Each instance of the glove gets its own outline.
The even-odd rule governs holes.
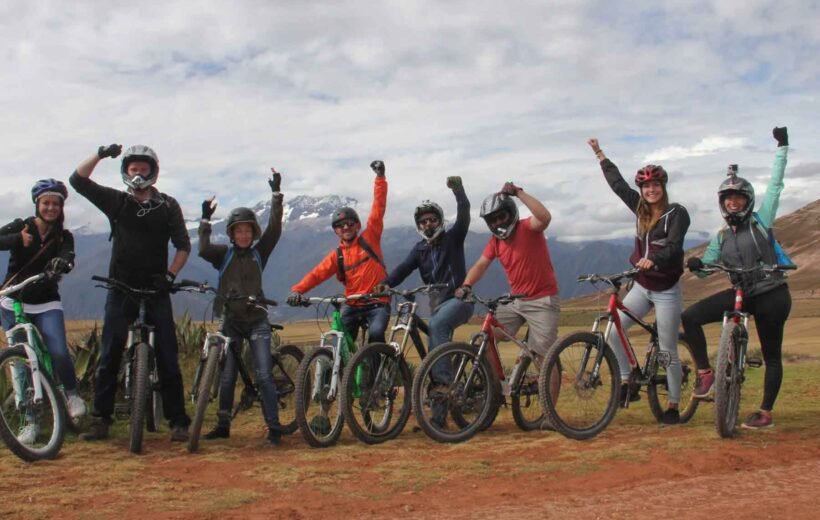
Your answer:
[[[49,261],[45,270],[49,278],[54,278],[62,274],[69,273],[73,268],[73,264],[69,261],[61,257],[55,257]]]
[[[217,206],[213,198],[209,198],[202,202],[202,220],[209,220],[214,213]]]
[[[789,146],[788,139],[787,127],[775,127],[772,132],[773,136],[778,142],[778,147]]]
[[[455,290],[454,295],[456,298],[463,301],[472,295],[472,286],[465,284]]]
[[[371,163],[370,166],[376,174],[377,176],[381,177],[385,177],[385,166],[382,160],[376,160]]]
[[[271,169],[272,175],[271,179],[267,180],[270,187],[272,192],[280,192],[281,180],[281,174],[272,167]]]
[[[373,291],[375,293],[387,293],[387,292],[390,288],[390,286],[384,283],[379,283],[374,286]]]
[[[462,180],[460,176],[451,176],[447,178],[446,184],[449,189],[453,190],[458,189],[462,189],[463,185]]]
[[[523,188],[518,187],[512,182],[506,182],[502,188],[500,192],[509,196],[517,196],[519,192]]]
[[[176,277],[177,276],[169,271],[164,274],[157,274],[152,276],[152,282],[154,289],[161,293],[169,293],[173,287],[173,283]]]
[[[687,261],[687,267],[690,272],[694,272],[699,271],[704,267],[704,265],[701,259],[697,257],[690,257]]]
[[[97,153],[98,157],[101,159],[108,157],[115,158],[120,155],[122,149],[122,145],[116,144],[112,144],[108,146],[99,146]]]
[[[292,291],[288,297],[286,301],[288,305],[293,306],[297,306],[301,305],[303,297],[302,294],[296,291]]]

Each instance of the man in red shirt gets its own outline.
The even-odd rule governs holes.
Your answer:
[[[528,343],[540,357],[535,363],[539,366],[548,349],[556,339],[560,307],[558,293],[558,286],[544,233],[551,220],[551,215],[542,203],[509,181],[501,191],[486,198],[482,203],[480,215],[486,222],[493,235],[488,242],[481,256],[470,269],[461,288],[457,292],[457,297],[464,298],[471,292],[472,285],[479,281],[495,258],[499,259],[508,279],[512,293],[524,293],[526,297],[498,308],[496,318],[510,334],[515,334],[525,322],[529,328]],[[519,221],[517,205],[512,197],[517,197],[530,211],[532,216]]]

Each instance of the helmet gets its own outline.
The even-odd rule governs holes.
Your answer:
[[[425,199],[421,204],[416,207],[414,213],[414,219],[418,233],[429,243],[435,240],[444,230],[443,211],[441,207],[436,203]],[[419,226],[419,221],[423,214],[434,213],[438,219],[439,223],[435,228],[427,228],[426,230],[422,230]]]
[[[486,198],[482,203],[480,212],[480,216],[485,219],[490,230],[494,235],[501,239],[505,239],[509,237],[514,230],[519,218],[517,206],[509,195],[502,193],[496,193]],[[510,217],[505,227],[491,225],[490,221],[502,211],[508,212]]]
[[[660,182],[665,186],[668,181],[668,175],[664,168],[660,166],[650,164],[638,170],[635,177],[635,184],[639,187],[646,182],[655,180]]]
[[[253,241],[257,240],[261,235],[261,230],[256,218],[256,214],[250,209],[246,207],[239,207],[232,210],[229,215],[227,221],[227,227],[226,231],[230,238],[232,229],[235,225],[242,223],[247,223],[251,225],[253,229]]]
[[[357,213],[353,208],[349,207],[341,207],[333,212],[331,216],[331,225],[335,228],[338,223],[345,220],[353,220],[357,223],[361,223],[359,217]]]
[[[32,201],[36,204],[39,199],[40,198],[45,195],[55,195],[64,200],[68,197],[68,192],[64,183],[58,180],[51,178],[38,180],[31,189]]]
[[[754,210],[755,197],[753,185],[745,179],[731,174],[727,179],[722,182],[718,190],[719,200],[719,206],[721,214],[729,225],[737,225],[748,219]],[[725,206],[725,198],[731,194],[740,194],[748,199],[746,206],[740,211],[733,213],[729,212]]]
[[[121,174],[123,182],[128,186],[136,190],[142,190],[148,188],[156,182],[159,170],[159,163],[157,155],[151,148],[144,145],[135,145],[130,147],[124,152],[121,165]],[[151,168],[148,177],[137,176],[133,178],[129,177],[127,170],[131,162],[147,162]]]

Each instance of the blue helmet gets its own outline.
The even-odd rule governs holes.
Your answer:
[[[54,195],[59,197],[64,201],[68,196],[68,192],[64,183],[58,180],[51,178],[50,178],[37,181],[31,190],[32,200],[35,204],[43,195]]]

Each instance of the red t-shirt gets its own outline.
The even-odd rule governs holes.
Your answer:
[[[533,230],[530,226],[530,217],[519,221],[512,235],[505,241],[492,236],[481,255],[490,260],[498,258],[507,275],[513,294],[525,293],[528,299],[534,299],[558,294],[558,286],[545,237],[543,232]]]

